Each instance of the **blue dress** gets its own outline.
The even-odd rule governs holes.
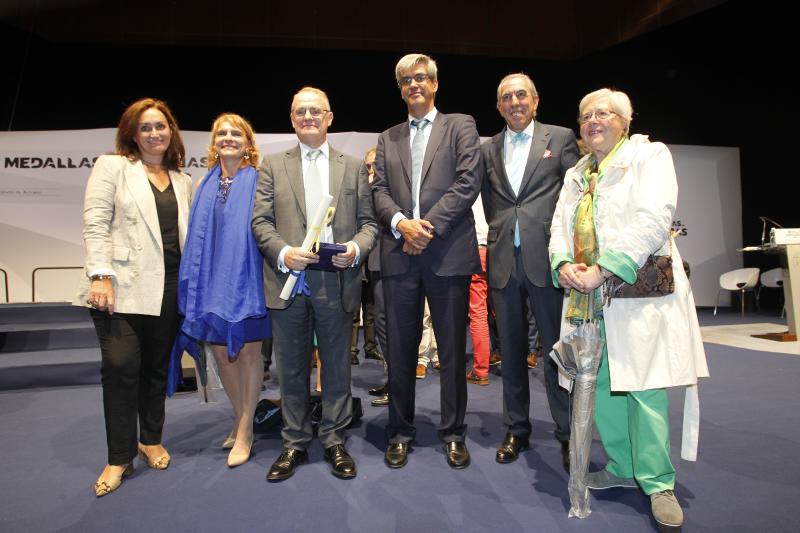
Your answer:
[[[182,322],[173,350],[167,392],[173,392],[180,381],[180,357],[185,350],[199,360],[199,341],[226,345],[229,358],[233,359],[245,343],[271,337],[271,327],[265,300],[263,284],[263,259],[250,229],[258,171],[249,166],[239,170],[232,182],[225,201],[219,192],[220,168],[218,164],[206,176],[196,191],[189,219],[189,225],[180,268],[178,284],[178,304]]]

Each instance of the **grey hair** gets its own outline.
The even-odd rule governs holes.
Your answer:
[[[437,81],[437,64],[432,58],[426,55],[417,53],[415,54],[408,54],[402,57],[396,65],[395,70],[396,81],[399,83],[403,72],[410,70],[419,64],[425,65],[427,69],[427,74],[432,81]]]
[[[592,92],[583,97],[579,105],[579,117],[584,114],[586,109],[593,106],[600,100],[605,100],[609,102],[612,111],[625,121],[625,135],[629,133],[633,110],[630,100],[627,94],[621,91],[614,90],[607,88],[603,88]]]
[[[503,85],[510,80],[515,78],[519,78],[523,79],[528,86],[532,96],[538,96],[538,93],[532,80],[528,75],[522,72],[507,74],[499,83],[497,89],[497,99],[499,102],[501,95],[501,90]]]

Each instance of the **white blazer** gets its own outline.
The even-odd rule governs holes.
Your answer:
[[[85,195],[83,236],[86,248],[85,277],[81,280],[73,305],[86,306],[90,285],[89,273],[112,273],[115,296],[115,312],[140,314],[158,316],[161,311],[165,275],[163,245],[154,196],[141,161],[132,162],[122,155],[103,155],[97,160],[88,181]],[[188,218],[192,197],[192,180],[187,174],[176,171],[169,172],[178,207],[179,244],[182,250],[186,235]]]

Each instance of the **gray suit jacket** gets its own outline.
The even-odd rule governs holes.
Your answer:
[[[484,208],[489,228],[487,241],[488,251],[488,280],[491,288],[504,288],[509,279],[514,259],[514,229],[519,219],[522,260],[526,275],[531,283],[538,287],[552,285],[549,263],[548,248],[552,218],[566,172],[578,161],[578,150],[574,134],[571,129],[540,123],[536,121],[534,128],[534,134],[519,193],[515,195],[505,171],[503,152],[505,129],[484,143],[481,148],[486,174],[482,194]]]
[[[154,196],[141,161],[131,162],[125,157],[117,155],[103,155],[96,162],[88,182],[85,196],[83,236],[86,248],[85,274],[97,271],[114,271],[115,312],[159,316],[161,311],[165,275],[163,245]],[[182,249],[185,240],[193,190],[191,178],[185,172],[169,171],[178,207],[179,243]],[[89,277],[83,277],[80,283],[73,305],[86,306],[90,286]]]
[[[430,132],[422,167],[419,197],[420,217],[433,223],[435,237],[420,256],[420,262],[439,276],[471,275],[481,270],[473,216],[471,208],[480,191],[483,175],[480,159],[480,141],[473,118],[467,115],[437,113]],[[383,276],[402,274],[410,269],[410,257],[402,251],[403,239],[395,238],[391,230],[391,220],[399,210],[408,218],[412,218],[410,134],[409,123],[406,121],[381,133],[377,145],[375,164],[376,174],[372,185],[376,211],[383,230],[381,238],[381,270]]]
[[[256,241],[265,259],[264,274],[267,307],[274,309],[285,309],[292,302],[283,300],[279,296],[289,274],[279,271],[277,264],[279,253],[287,245],[295,247],[301,245],[306,234],[305,198],[302,171],[301,152],[299,145],[289,150],[266,156],[262,163],[255,197],[252,227]],[[373,246],[377,230],[366,168],[361,160],[345,154],[330,147],[329,190],[333,198],[332,205],[336,210],[332,223],[333,236],[336,242],[354,241],[360,247],[360,261],[365,260]],[[347,312],[355,311],[360,302],[361,280],[361,268],[354,267],[340,271],[338,276],[343,309]]]

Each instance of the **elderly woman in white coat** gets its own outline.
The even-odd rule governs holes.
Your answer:
[[[566,289],[562,335],[586,318],[599,318],[606,343],[597,379],[595,423],[610,461],[602,471],[588,474],[587,485],[593,489],[619,487],[640,488],[650,497],[653,516],[662,528],[680,528],[684,515],[674,494],[675,470],[670,459],[670,444],[667,387],[689,386],[686,405],[693,421],[684,428],[684,457],[695,459],[698,414],[696,388],[697,378],[709,375],[693,299],[681,258],[670,236],[678,189],[671,153],[663,143],[652,143],[643,135],[628,136],[632,110],[629,98],[623,92],[601,89],[585,96],[579,104],[580,135],[590,152],[567,172],[552,223],[549,250],[554,283]],[[638,272],[650,255],[672,255],[675,292],[662,297],[617,298],[603,304],[608,277],[633,285]]]
[[[138,453],[144,457],[150,467],[163,470],[169,465],[170,457],[161,442],[164,419],[165,390],[170,349],[177,331],[177,280],[181,251],[185,237],[192,190],[191,178],[178,170],[183,164],[185,152],[175,119],[165,103],[154,99],[142,99],[129,106],[122,115],[116,136],[116,154],[98,157],[89,179],[85,195],[83,236],[86,248],[85,275],[80,284],[74,303],[90,308],[101,349],[101,375],[108,453],[107,464],[94,486],[96,496],[103,496],[117,489],[125,476],[133,472],[133,460]]]

